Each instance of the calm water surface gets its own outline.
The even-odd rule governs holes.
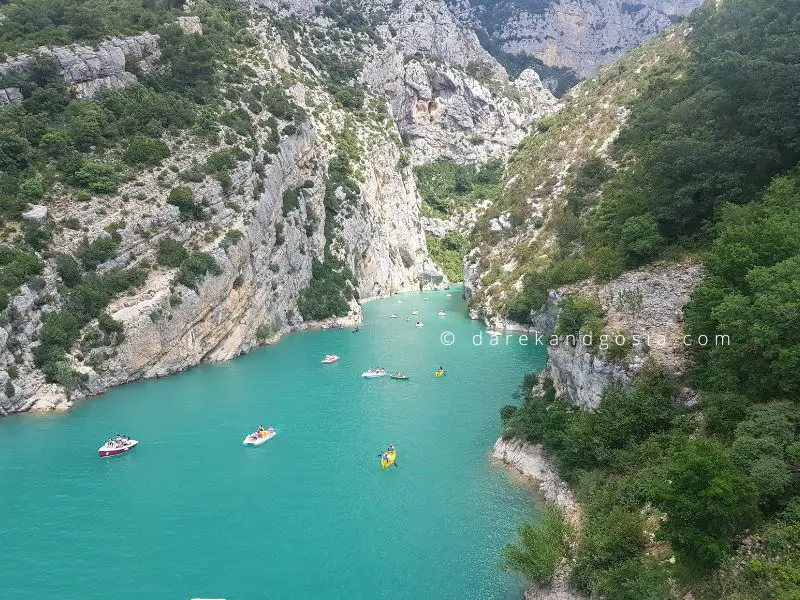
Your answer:
[[[526,372],[542,368],[545,351],[511,341],[498,347],[474,346],[471,338],[483,328],[464,317],[464,303],[457,288],[449,298],[442,292],[406,295],[365,305],[362,331],[320,331],[291,334],[275,345],[222,365],[204,366],[162,380],[142,382],[116,389],[103,397],[81,402],[68,414],[24,415],[0,420],[0,597],[18,600],[111,598],[115,600],[212,598],[483,599],[518,599],[523,585],[517,577],[498,571],[498,553],[522,520],[536,518],[530,491],[517,486],[509,475],[488,465],[487,453],[499,432],[499,412]],[[137,438],[141,445],[129,454],[100,460],[96,448],[117,431]],[[259,448],[242,447],[241,440],[260,423],[276,426],[278,436]],[[406,372],[411,380],[361,379],[360,373],[375,365]],[[377,455],[390,441],[398,446],[398,467],[381,471]],[[456,343],[446,348],[438,340],[445,329],[454,333]],[[343,356],[337,364],[324,366],[318,362],[328,352]],[[441,363],[448,372],[438,380],[432,373]],[[416,318],[426,321],[423,329],[414,328]],[[421,315],[404,320],[414,307]]]

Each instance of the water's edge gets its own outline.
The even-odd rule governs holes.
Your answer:
[[[521,483],[536,487],[544,501],[562,511],[566,520],[577,534],[580,528],[582,509],[570,487],[560,476],[551,461],[545,456],[543,448],[540,444],[531,444],[517,439],[505,440],[501,437],[497,439],[490,453],[490,460],[495,465],[505,468],[517,476]],[[523,600],[586,600],[583,596],[570,589],[568,585],[568,578],[571,564],[565,559],[558,569],[551,583],[545,586],[534,585],[525,592]]]

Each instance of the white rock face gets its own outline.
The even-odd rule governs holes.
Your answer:
[[[146,71],[160,55],[157,35],[145,33],[140,35],[121,38],[116,37],[102,42],[95,48],[79,45],[51,48],[41,47],[35,53],[40,56],[52,58],[59,69],[66,85],[74,90],[77,98],[88,98],[101,89],[116,89],[137,83],[136,75],[126,70],[129,61],[136,63]],[[21,54],[9,58],[0,65],[0,77],[12,72],[27,70],[31,55]],[[22,96],[16,88],[8,88],[0,93],[0,105],[22,101]]]
[[[192,34],[203,35],[203,27],[200,18],[196,16],[179,16],[176,22],[181,29],[186,34]]]
[[[535,74],[528,73],[524,81],[514,85],[503,83],[502,74],[492,86],[499,90],[503,87],[515,90],[515,94],[492,91],[489,87],[461,71],[425,60],[405,60],[395,47],[389,46],[365,66],[365,79],[371,87],[386,94],[399,129],[410,143],[413,163],[418,164],[440,160],[454,160],[458,162],[483,162],[493,156],[505,156],[517,146],[534,120],[554,110],[557,102],[538,80]]]
[[[627,51],[640,45],[691,12],[701,4],[701,0],[642,0],[638,2],[628,2],[624,0],[550,0],[532,5],[516,0],[506,0],[502,2],[453,0],[450,7],[465,21],[482,30],[505,52],[536,57],[546,65],[571,69],[581,78],[595,73],[600,65],[608,63]]]
[[[602,358],[602,353],[597,353],[598,340],[592,340],[591,345],[578,342],[575,346],[564,342],[548,347],[548,372],[558,392],[564,394],[575,404],[588,409],[595,409],[599,404],[603,390],[612,381],[620,381],[627,390],[632,388],[632,377],[643,368],[647,359],[652,359],[663,368],[667,376],[681,376],[685,369],[685,352],[682,308],[701,279],[703,273],[701,265],[694,263],[655,268],[651,267],[626,273],[602,286],[590,281],[559,288],[551,293],[546,308],[535,315],[533,321],[540,331],[552,331],[557,321],[557,303],[566,296],[574,294],[597,299],[606,310],[606,332],[610,344],[616,334],[621,333],[628,337],[638,335],[642,343],[633,346],[627,359],[619,365]]]
[[[506,440],[499,438],[493,446],[490,456],[494,460],[510,467],[520,474],[533,480],[546,501],[564,512],[566,518],[575,525],[579,515],[579,507],[573,493],[544,454],[542,446],[526,443],[516,439]]]

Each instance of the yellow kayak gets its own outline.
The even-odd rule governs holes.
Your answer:
[[[441,377],[445,375],[445,370],[441,369],[442,370],[437,370],[435,373],[435,377]]]
[[[388,452],[384,452],[381,457],[381,465],[383,469],[389,468],[394,464],[396,457],[396,451],[393,450]]]

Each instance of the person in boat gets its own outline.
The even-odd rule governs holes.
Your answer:
[[[265,428],[264,430],[263,425],[259,425],[258,430],[257,428],[257,433],[261,433],[265,431]]]

